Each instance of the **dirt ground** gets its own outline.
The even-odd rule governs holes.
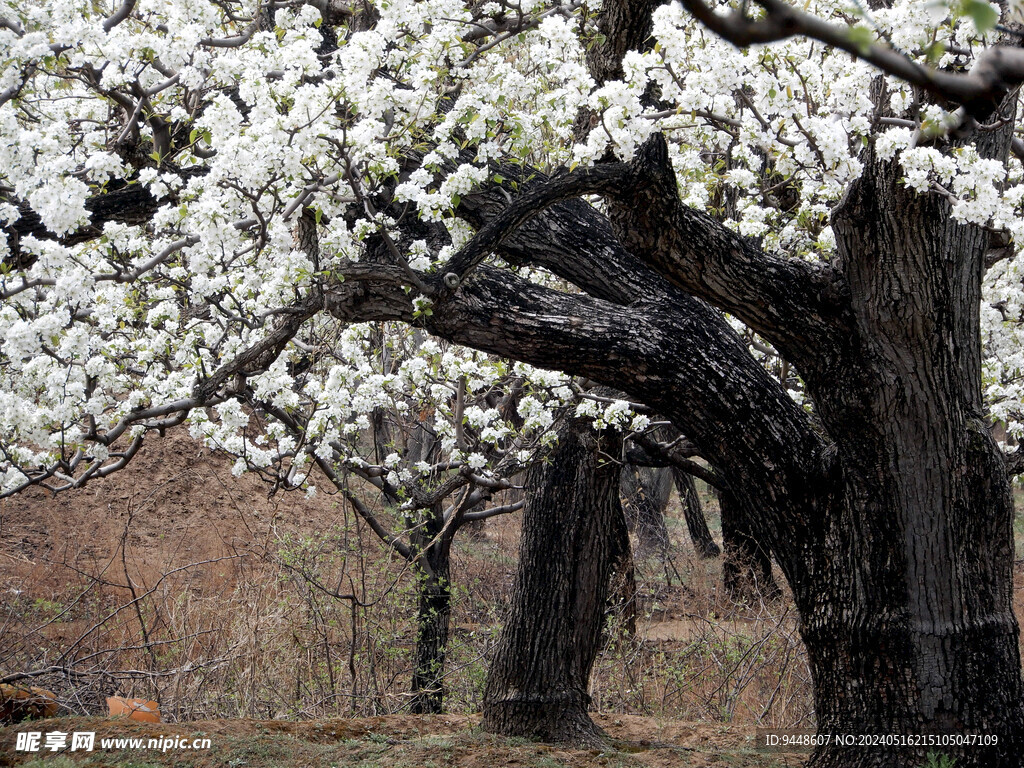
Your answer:
[[[611,738],[607,749],[577,749],[492,736],[479,731],[477,716],[406,716],[354,719],[336,719],[313,722],[226,720],[157,725],[93,718],[69,718],[46,720],[0,731],[0,766],[28,766],[38,768],[85,765],[152,766],[298,768],[316,764],[364,768],[419,768],[457,766],[461,768],[494,768],[501,766],[524,768],[550,768],[555,765],[576,768],[779,768],[798,765],[804,754],[757,752],[756,733],[747,727],[671,722],[627,715],[597,717],[597,722]],[[210,738],[210,749],[191,751],[170,748],[166,753],[145,749],[98,749],[87,755],[79,751],[43,756],[13,751],[17,731],[57,731],[95,731],[98,745],[101,738]]]

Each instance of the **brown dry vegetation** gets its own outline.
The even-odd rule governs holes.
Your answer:
[[[69,715],[101,715],[105,696],[113,694],[159,700],[165,719],[181,724],[204,720],[244,719],[230,728],[240,738],[248,728],[270,728],[309,740],[303,721],[388,716],[389,737],[403,743],[405,729],[442,726],[470,753],[485,737],[469,734],[467,716],[479,711],[485,672],[515,569],[518,521],[514,516],[490,520],[482,533],[457,537],[452,575],[456,595],[446,681],[448,720],[405,717],[414,638],[412,577],[405,562],[391,555],[336,496],[273,495],[257,477],[232,477],[229,463],[178,433],[169,436],[136,459],[130,470],[55,498],[38,490],[0,504],[0,679],[37,672],[25,681],[55,690]],[[808,671],[790,603],[736,607],[719,590],[720,563],[695,558],[682,525],[669,521],[675,549],[667,563],[655,558],[638,563],[640,627],[633,637],[618,631],[615,616],[592,680],[593,708],[611,734],[634,744],[665,741],[670,759],[649,747],[618,753],[623,765],[726,765],[703,760],[715,751],[714,732],[740,752],[755,729],[813,727]],[[760,757],[738,758],[732,765],[783,765]],[[601,765],[568,754],[553,764]],[[247,719],[292,721],[293,726],[255,726]],[[0,744],[0,755],[13,745],[9,730]],[[495,749],[528,749],[503,740]],[[1016,604],[1024,604],[1019,578]],[[693,753],[678,747],[707,746]],[[683,752],[697,762],[680,762]],[[349,722],[348,728],[376,728]]]

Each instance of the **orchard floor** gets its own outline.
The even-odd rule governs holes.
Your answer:
[[[415,640],[413,581],[407,568],[375,539],[335,495],[268,494],[268,488],[253,475],[232,476],[231,462],[196,445],[180,430],[149,445],[126,471],[57,497],[37,489],[0,502],[0,679],[10,676],[54,691],[67,717],[0,728],[0,767],[65,768],[87,765],[127,768],[417,768],[551,768],[555,766],[627,768],[796,768],[808,754],[758,752],[758,728],[787,732],[814,727],[810,678],[790,601],[738,608],[721,592],[721,561],[696,558],[674,499],[668,515],[671,558],[638,558],[637,631],[631,636],[613,631],[590,680],[596,720],[612,739],[605,751],[568,748],[484,735],[477,724],[483,683],[516,569],[519,521],[514,515],[491,519],[483,530],[460,532],[451,567],[455,590],[445,695],[450,716],[408,716],[410,670]],[[63,754],[15,752],[17,732],[94,732],[100,738],[210,737],[209,750],[101,749]],[[167,724],[149,725],[82,715],[106,712],[106,695],[159,699]],[[1018,490],[1017,547],[1014,600],[1018,617],[1024,620],[1024,491]],[[310,588],[307,573],[360,596],[360,609]],[[716,509],[707,497],[711,530],[719,537]]]
[[[450,715],[428,716],[397,715],[384,717],[297,722],[273,720],[216,720],[174,724],[149,724],[98,718],[57,718],[0,729],[0,766],[22,766],[26,768],[70,768],[80,766],[116,766],[120,768],[306,768],[310,766],[348,768],[497,768],[504,765],[519,768],[678,768],[693,766],[721,768],[780,768],[799,765],[806,754],[757,752],[755,729],[743,726],[660,721],[653,718],[624,715],[597,716],[596,720],[611,738],[608,749],[577,749],[492,736],[478,729],[479,717]],[[61,754],[14,752],[17,731],[56,732],[95,731],[97,746],[101,738],[210,738],[210,749],[197,750],[97,749],[90,753],[78,751]]]

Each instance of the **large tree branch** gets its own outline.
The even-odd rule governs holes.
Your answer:
[[[501,242],[495,252],[513,265],[527,265],[544,268],[594,297],[626,306],[643,297],[650,299],[675,290],[662,277],[624,248],[614,234],[606,217],[582,199],[572,199],[559,202],[524,222]],[[463,198],[458,209],[459,216],[480,230],[507,206],[507,198],[501,186],[491,185]],[[502,168],[502,174],[515,179],[515,170]]]
[[[113,14],[105,19],[102,25],[104,32],[109,32],[116,26],[124,21],[130,16],[136,5],[136,0],[124,0],[119,7]]]
[[[403,291],[404,279],[398,267],[381,267],[366,287],[353,275],[327,293],[327,311],[348,322],[384,317],[415,323],[444,338],[488,352],[587,377],[626,392],[661,412],[693,439],[701,454],[727,478],[730,486],[762,500],[759,526],[767,541],[781,542],[782,537],[804,536],[813,541],[821,511],[813,506],[814,490],[833,481],[831,455],[803,412],[751,356],[742,342],[718,313],[693,297],[681,296],[672,301],[637,302],[626,307],[581,295],[569,295],[523,281],[512,274],[482,265],[464,282],[440,310],[415,317],[412,302]]]
[[[630,175],[629,166],[619,163],[610,163],[568,171],[560,171],[549,178],[534,185],[495,215],[444,267],[442,296],[451,294],[465,277],[524,223],[558,202],[586,194],[602,193],[609,194]]]
[[[511,262],[544,267],[595,297],[626,304],[642,299],[692,294],[730,313],[771,341],[790,361],[808,373],[818,364],[829,364],[819,353],[828,341],[846,333],[848,304],[845,281],[829,267],[773,256],[704,213],[682,205],[663,136],[657,135],[647,143],[632,164],[608,163],[535,181],[526,193],[509,204],[499,187],[489,187],[464,199],[457,212],[481,231],[444,267],[446,284],[440,291],[442,297],[450,295],[461,279],[492,250]],[[566,198],[587,192],[604,193],[610,203],[612,223],[582,200]]]
[[[981,54],[969,72],[957,73],[938,70],[917,63],[904,54],[884,45],[866,44],[854,34],[849,26],[832,24],[789,5],[781,0],[756,0],[766,11],[764,18],[753,20],[741,9],[721,16],[701,0],[681,0],[682,4],[706,27],[739,47],[782,40],[797,35],[803,35],[849,53],[866,61],[884,72],[895,76],[932,94],[963,105],[972,118],[982,119],[991,114],[1010,90],[1024,80],[1024,50],[1002,46],[991,47]]]
[[[675,174],[670,162],[664,137],[658,133],[643,146],[632,166],[632,183],[622,184],[611,202],[609,216],[622,244],[676,286],[734,315],[769,340],[784,356],[806,372],[829,362],[819,354],[849,329],[847,286],[840,275],[828,267],[770,255],[706,214],[681,204]]]
[[[694,441],[701,454],[743,495],[762,499],[759,528],[769,542],[778,543],[791,536],[815,537],[815,526],[822,510],[809,506],[810,491],[834,480],[824,441],[812,429],[807,416],[751,356],[745,346],[718,313],[689,296],[672,302],[638,302],[625,308],[585,296],[558,293],[482,265],[443,309],[422,322],[434,334],[469,346],[545,367],[585,376],[625,392],[667,416]]]

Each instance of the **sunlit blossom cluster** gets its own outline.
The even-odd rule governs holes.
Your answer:
[[[675,2],[656,10],[650,48],[625,54],[622,79],[596,84],[585,61],[597,35],[593,4],[521,2],[518,7],[532,22],[515,34],[474,37],[471,32],[509,12],[502,3],[474,7],[456,0],[378,0],[370,24],[326,21],[317,4],[294,3],[257,26],[254,7],[197,0],[138,0],[128,18],[104,31],[104,6],[76,1],[45,3],[0,3],[2,56],[0,123],[0,183],[9,202],[0,203],[0,223],[37,216],[43,230],[0,244],[0,493],[16,489],[35,471],[74,481],[161,420],[179,412],[197,438],[238,457],[237,469],[281,470],[300,487],[316,459],[376,466],[393,485],[435,482],[442,466],[511,473],[550,441],[559,417],[572,412],[605,426],[641,432],[648,422],[624,401],[586,399],[568,378],[451,347],[399,325],[342,327],[324,315],[309,320],[271,364],[247,379],[252,402],[228,395],[206,408],[189,404],[199,382],[270,335],[282,316],[364,257],[367,242],[384,236],[397,245],[412,273],[433,275],[473,233],[459,215],[460,201],[485,185],[499,183],[511,198],[532,171],[595,162],[610,153],[627,161],[654,131],[667,134],[683,201],[714,215],[764,248],[796,259],[829,260],[836,249],[828,214],[861,171],[865,147],[901,165],[906,184],[923,194],[945,195],[958,219],[1003,231],[1016,254],[1024,242],[1024,181],[1020,162],[982,158],[971,145],[939,150],[929,140],[955,126],[958,116],[915,101],[911,90],[848,55],[800,38],[739,51],[701,27]],[[970,18],[945,5],[905,0],[854,19],[846,2],[815,0],[805,9],[832,20],[855,21],[909,55],[937,64],[965,66],[988,43]],[[988,272],[982,319],[988,354],[984,377],[994,415],[1021,434],[1021,261],[1015,254]],[[90,224],[89,200],[103,194],[128,196],[144,187],[156,202],[144,220],[109,221],[87,237],[71,236]],[[392,450],[371,456],[371,421],[389,413]],[[409,461],[408,441],[416,428],[435,436],[439,453]],[[441,225],[445,242],[405,234],[409,219]],[[315,250],[300,237],[302,215],[314,217]],[[879,116],[871,93],[888,91],[888,112]],[[403,217],[380,210],[383,197],[403,205]],[[430,301],[413,295],[416,314],[430,313]],[[274,409],[299,423],[299,432],[271,414]],[[103,437],[127,423],[114,442]]]

